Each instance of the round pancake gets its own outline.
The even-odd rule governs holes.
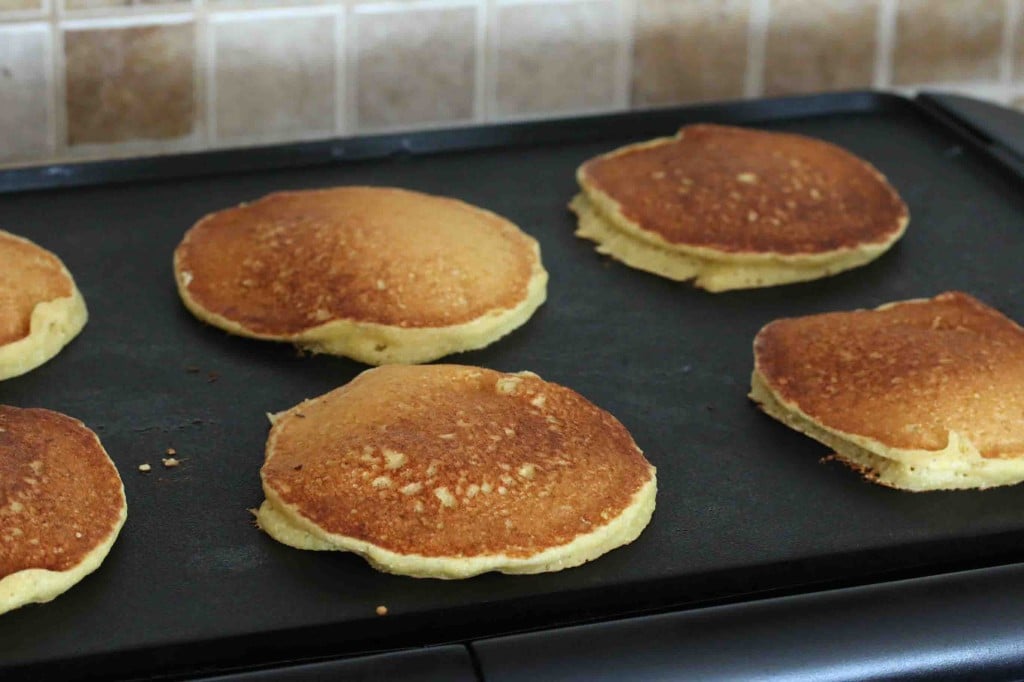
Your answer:
[[[1024,481],[1024,330],[994,309],[963,293],[948,292],[931,299],[899,302],[873,310],[832,313],[776,321],[761,329],[754,342],[755,367],[752,396],[769,414],[837,449],[837,455],[879,483],[912,490],[987,487]]]
[[[32,602],[47,602],[64,592],[98,567],[110,550],[126,518],[126,502],[120,476],[96,435],[79,421],[59,413],[43,409],[23,409],[0,405],[0,614]]]
[[[887,181],[873,166],[835,145],[803,136],[716,125],[703,124],[683,127],[676,136],[627,146],[585,162],[576,173],[583,192],[569,205],[580,217],[579,236],[598,242],[600,250],[632,266],[678,280],[696,279],[696,284],[711,291],[779,284],[818,278],[864,264],[878,257],[902,236],[909,221],[908,209]]]
[[[88,319],[85,303],[70,274],[58,257],[26,239],[0,230],[0,380],[21,375],[39,366],[53,357],[80,332]]]
[[[469,366],[436,365],[411,367],[393,366],[366,371],[346,385],[275,416],[261,473],[266,500],[257,514],[260,527],[280,542],[303,549],[352,551],[382,571],[419,577],[462,578],[485,572],[538,573],[576,566],[635,539],[651,519],[656,491],[655,471],[620,422],[573,391],[528,373],[506,374]]]
[[[545,300],[547,279],[537,242],[500,216],[457,200],[392,188],[342,187],[332,189],[274,193],[250,204],[208,215],[189,230],[175,252],[174,266],[181,299],[197,317],[230,332],[251,337],[292,342],[307,350],[347,356],[371,364],[425,362],[455,352],[485,347],[524,323]]]

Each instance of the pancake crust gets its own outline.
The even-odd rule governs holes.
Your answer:
[[[636,538],[654,513],[655,472],[620,422],[573,391],[527,373],[507,374],[474,367],[438,365],[418,367],[389,367],[366,371],[347,385],[277,415],[267,443],[267,457],[261,472],[266,499],[257,516],[260,526],[279,541],[305,549],[333,549],[357,552],[379,570],[419,577],[462,578],[493,570],[508,573],[555,571],[583,563]]]
[[[547,279],[537,242],[500,216],[457,200],[392,188],[342,187],[333,189],[274,193],[252,203],[208,215],[189,230],[175,252],[174,263],[179,292],[186,306],[199,318],[235,334],[291,342],[310,350],[348,356],[370,364],[424,362],[447,354],[485,346],[524,323],[545,300]]]
[[[28,240],[0,230],[0,380],[21,375],[39,366],[53,357],[81,331],[87,319],[85,303],[70,274],[58,257]]]
[[[997,311],[964,293],[948,292],[928,300],[914,300],[890,304],[874,310],[833,313],[775,321],[761,330],[754,341],[755,366],[751,397],[771,415],[837,449],[837,455],[879,483],[912,490],[986,487],[1011,484],[1024,479],[1024,330]]]
[[[117,470],[94,433],[77,420],[45,409],[23,409],[0,405],[0,614],[32,602],[47,602],[64,592],[98,567],[111,548],[126,518],[126,505],[123,487]]]
[[[818,278],[867,263],[884,253],[903,233],[909,221],[908,209],[882,175],[868,163],[835,145],[802,136],[704,124],[683,127],[676,136],[630,145],[587,161],[578,169],[577,178],[583,191],[569,205],[580,217],[579,236],[598,242],[602,251],[634,267],[675,279],[696,279],[695,284],[712,291],[771,285]]]

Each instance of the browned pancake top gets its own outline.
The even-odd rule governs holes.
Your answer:
[[[950,429],[970,439],[985,457],[1024,457],[1024,330],[993,309],[963,293],[951,292],[923,302],[902,302],[882,310],[832,313],[775,321],[760,331],[754,343],[756,366],[771,389],[784,401],[795,405],[817,423],[842,432],[870,437],[893,448],[937,450],[946,447]]]
[[[37,304],[72,295],[72,282],[65,272],[60,260],[52,253],[28,241],[0,230],[0,346],[29,336],[31,315]]]
[[[536,259],[534,241],[506,219],[456,200],[390,188],[345,187],[336,189],[274,193],[253,203],[207,215],[187,233],[175,254],[176,271],[191,273],[188,293],[199,306],[239,324],[254,334],[293,335],[337,318],[404,327],[438,327],[468,322],[490,311],[513,308],[524,300]]]
[[[653,474],[622,423],[575,392],[532,376],[511,375],[474,367],[435,365],[431,366],[388,366],[367,371],[345,386],[292,409],[274,425],[268,444],[268,459],[262,470],[263,481],[325,531],[365,540],[395,552],[428,556],[465,557],[500,553],[522,558],[596,530],[626,509],[632,497]]]
[[[724,126],[703,124],[683,127],[678,136],[658,145],[600,156],[584,164],[582,171],[586,182],[618,202],[626,219],[673,244],[712,248],[724,252],[768,252],[788,255],[821,253],[871,243],[884,243],[893,239],[909,213],[893,188],[867,163],[835,145],[807,137]]]
[[[116,470],[94,433],[77,420],[46,409],[23,409],[0,405],[0,578],[25,569],[69,570],[81,562],[84,556],[107,540],[117,526],[124,504],[121,482]]]

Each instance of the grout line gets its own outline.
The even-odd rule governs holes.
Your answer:
[[[66,56],[64,48],[64,27],[56,20],[53,25],[52,36],[52,84],[51,88],[53,117],[52,125],[53,133],[53,154],[54,158],[63,156],[69,150],[66,97],[67,93],[67,71]],[[63,0],[54,0],[54,4],[58,6],[63,5]]]
[[[218,11],[209,12],[209,21],[214,24],[237,23],[264,19],[285,18],[316,17],[335,17],[340,11],[344,11],[344,6],[326,5],[303,5],[299,6],[282,6],[253,9],[249,8],[222,12]]]
[[[617,3],[619,10],[619,54],[616,64],[616,78],[615,99],[618,109],[629,110],[632,106],[632,78],[634,66],[633,62],[636,14],[636,0],[621,0]]]
[[[336,8],[334,15],[334,43],[332,52],[334,76],[334,93],[333,104],[334,108],[333,135],[338,136],[344,135],[348,123],[345,109],[348,98],[346,91],[348,57],[346,49],[347,45],[347,37],[346,30],[349,19],[346,6],[342,4]]]
[[[206,0],[197,0],[197,25],[201,23],[203,27],[202,34],[202,41],[197,48],[197,60],[202,53],[202,67],[204,75],[203,90],[205,94],[205,106],[203,118],[205,122],[207,147],[216,147],[221,141],[218,129],[217,102],[217,70],[215,19],[208,5]]]
[[[497,120],[499,115],[498,96],[498,76],[500,64],[500,28],[498,0],[486,0],[488,12],[486,19],[487,38],[484,45],[484,52],[485,56],[484,91],[482,95],[484,107],[483,120],[489,122]]]
[[[896,34],[897,0],[880,0],[879,4],[876,31],[876,46],[875,67],[873,77],[873,86],[880,89],[890,87],[893,81],[892,72],[892,63],[895,45]]]
[[[343,98],[339,112],[343,129],[350,134],[355,134],[359,127],[358,104],[358,58],[359,36],[357,17],[359,13],[358,8],[351,8],[346,16],[344,30],[345,40],[343,46],[338,49],[343,49],[344,88],[337,93],[338,97]]]
[[[1002,49],[1000,57],[1000,80],[1005,83],[1008,89],[1012,86],[1014,75],[1014,61],[1018,26],[1024,19],[1021,13],[1021,0],[1005,0],[1005,10],[1002,40]],[[1019,77],[1022,74],[1015,74]]]
[[[47,24],[44,34],[47,49],[44,50],[44,68],[47,76],[46,109],[46,154],[51,157],[55,156],[58,143],[57,118],[57,107],[59,103],[57,92],[57,84],[58,76],[56,66],[56,58],[57,42],[60,38],[55,38],[56,29],[52,22]]]
[[[160,13],[134,13],[130,15],[94,17],[82,17],[66,18],[61,23],[63,28],[69,30],[104,28],[131,28],[143,26],[168,25],[178,25],[196,22],[196,13],[194,9],[188,13],[183,12],[174,14]]]
[[[759,97],[763,92],[764,86],[765,57],[767,41],[767,32],[771,11],[771,0],[750,0],[750,7],[747,43],[747,62],[745,70],[744,97]]]
[[[372,4],[365,4],[357,3],[353,12],[359,14],[380,14],[412,12],[422,10],[450,9],[459,7],[476,6],[478,0],[404,0],[400,2],[379,2]]]
[[[472,118],[474,122],[482,122],[486,120],[486,84],[488,20],[489,14],[487,0],[478,0],[476,7],[475,30],[473,94],[473,111]]]

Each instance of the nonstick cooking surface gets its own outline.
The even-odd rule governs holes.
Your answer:
[[[298,168],[0,195],[0,227],[29,237],[63,257],[87,300],[91,318],[81,336],[48,365],[0,385],[0,403],[52,408],[81,419],[98,432],[124,478],[129,506],[128,523],[102,568],[53,602],[0,615],[0,673],[72,658],[112,673],[159,666],[226,665],[327,653],[352,653],[445,641],[636,612],[835,580],[868,581],[890,572],[930,573],[952,564],[982,565],[1017,559],[1024,536],[1024,485],[981,492],[904,493],[872,485],[837,463],[821,463],[828,450],[763,415],[747,400],[754,333],[772,318],[862,307],[958,289],[974,294],[1018,321],[1024,321],[1024,197],[1019,179],[906,100],[883,97],[805,99],[738,117],[753,125],[822,137],[867,158],[886,174],[910,206],[911,222],[905,238],[874,264],[814,283],[713,295],[611,262],[573,235],[575,220],[565,206],[576,191],[574,169],[591,156],[694,120],[738,120],[730,108],[631,114],[584,141],[513,145]],[[249,510],[262,501],[258,475],[268,424],[266,415],[344,384],[365,367],[345,359],[301,355],[288,345],[234,338],[193,318],[181,305],[172,280],[171,253],[184,232],[204,214],[275,191],[344,184],[390,185],[453,196],[504,214],[538,239],[551,277],[548,301],[529,323],[490,348],[443,360],[513,371],[527,369],[577,390],[620,418],[658,469],[659,491],[653,522],[636,542],[577,569],[537,576],[486,575],[463,581],[421,580],[380,574],[352,554],[303,552],[280,545],[254,528]],[[159,461],[171,447],[182,465],[165,470]]]

